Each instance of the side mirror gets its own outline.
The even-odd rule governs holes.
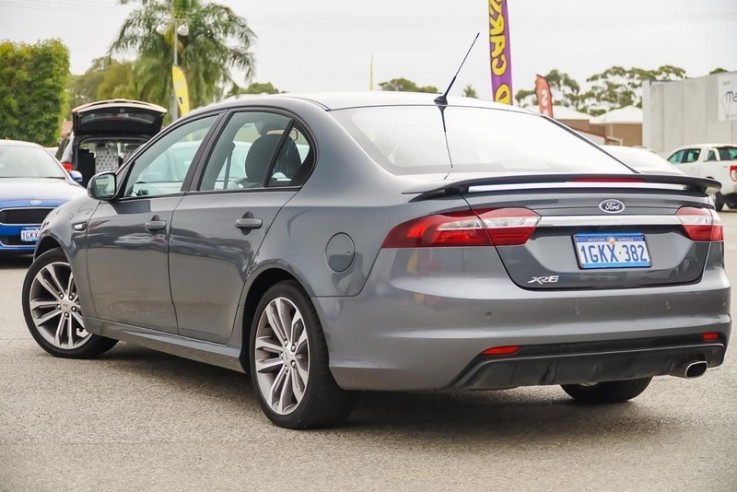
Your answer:
[[[78,183],[82,183],[83,179],[83,177],[82,173],[76,170],[72,170],[68,172],[70,173],[69,174],[72,179],[73,180]]]
[[[115,172],[103,172],[92,177],[89,182],[87,188],[89,196],[95,199],[108,201],[114,198],[117,189],[116,176]]]

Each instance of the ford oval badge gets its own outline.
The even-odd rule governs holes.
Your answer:
[[[602,201],[599,205],[600,210],[606,213],[613,214],[620,213],[625,210],[625,206],[623,202],[615,199],[609,199]]]

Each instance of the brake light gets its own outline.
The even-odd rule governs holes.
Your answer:
[[[468,246],[489,246],[494,245],[503,246],[524,244],[534,232],[540,218],[534,211],[522,208],[506,208],[502,209],[469,211],[440,214],[410,220],[397,226],[389,232],[382,245],[383,248],[402,248]]]
[[[450,213],[429,216],[411,220],[403,223],[391,230],[382,244],[382,248],[408,248],[454,246],[489,246],[491,243],[480,219],[471,212],[452,212]]]
[[[707,332],[702,334],[702,340],[705,342],[709,342],[716,341],[720,339],[720,337],[719,333],[715,332]]]
[[[487,349],[482,352],[482,355],[489,355],[493,356],[506,355],[514,355],[520,350],[520,346],[516,345],[512,346],[506,346],[492,347]]]
[[[66,162],[61,162],[62,165],[67,172],[73,170],[73,166],[71,162],[68,162],[64,161]]]
[[[693,207],[681,207],[676,214],[679,218],[686,234],[692,241],[723,241],[723,229],[721,220],[716,212],[710,209]]]
[[[601,183],[634,183],[643,182],[642,178],[616,177],[617,178],[607,177],[586,177],[582,178],[575,178],[570,181],[573,182],[578,182]]]
[[[730,177],[732,180],[737,182],[737,165],[731,165],[729,169],[729,173]]]

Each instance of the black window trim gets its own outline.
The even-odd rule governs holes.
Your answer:
[[[134,156],[116,171],[117,190],[112,200],[124,202],[142,199],[150,199],[162,197],[172,197],[184,195],[191,185],[195,170],[201,162],[203,153],[209,144],[215,129],[219,127],[222,123],[223,117],[228,113],[221,110],[199,114],[192,118],[183,118],[176,122],[170,125],[138,149]],[[146,195],[125,197],[121,196],[130,175],[130,171],[140,155],[147,151],[150,147],[169,134],[184,125],[213,116],[215,116],[215,120],[197,150],[193,158],[193,164],[190,165],[179,192],[150,196]]]
[[[199,190],[204,175],[204,171],[212,153],[227,124],[236,113],[251,112],[263,112],[281,115],[290,119],[287,125],[288,130],[284,132],[271,158],[265,179],[269,179],[284,140],[295,124],[299,126],[298,130],[304,135],[314,154],[312,168],[305,182],[313,172],[318,160],[318,152],[317,141],[309,126],[304,120],[294,113],[285,109],[262,105],[254,105],[229,109],[220,121],[216,130],[207,140],[206,146],[203,146],[206,151],[196,164],[196,168],[191,181],[186,189],[183,187],[185,195],[198,194],[248,193],[270,191],[281,191],[300,190],[304,184],[296,186],[284,186],[274,187],[262,186],[258,188],[251,188],[227,190]],[[261,184],[266,185],[266,181]]]

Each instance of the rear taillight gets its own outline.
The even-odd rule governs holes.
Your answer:
[[[73,166],[71,162],[61,162],[62,165],[67,172],[73,170]]]
[[[414,219],[403,223],[391,230],[384,241],[382,248],[405,248],[453,246],[487,246],[491,244],[480,219],[471,212],[451,212]]]
[[[487,246],[496,245],[503,246],[524,244],[534,232],[540,218],[534,211],[522,208],[507,208],[492,210],[482,210],[463,212],[454,212],[423,217],[405,222],[392,229],[383,242],[382,248],[448,247],[453,246]]]
[[[732,181],[736,181],[737,183],[737,165],[731,165],[729,169],[729,174]]]
[[[723,229],[721,220],[716,212],[710,209],[693,207],[683,207],[678,210],[677,215],[680,220],[686,234],[692,241],[723,241]]]

